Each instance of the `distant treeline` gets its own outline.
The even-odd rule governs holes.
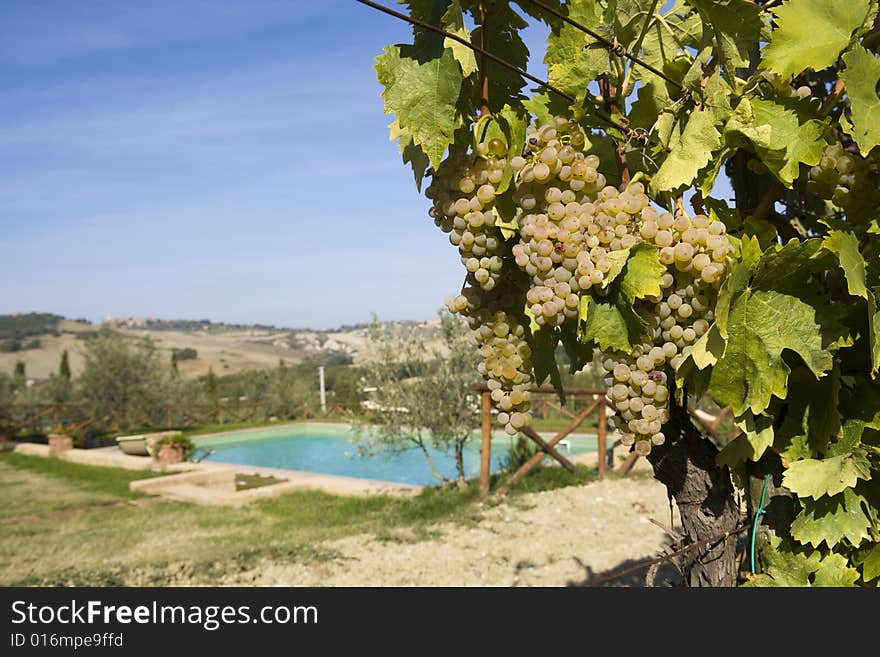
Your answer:
[[[13,352],[25,349],[39,349],[40,341],[34,337],[48,334],[59,335],[58,327],[59,322],[65,318],[58,315],[46,313],[30,313],[15,315],[0,315],[0,352]]]
[[[257,323],[251,324],[243,324],[212,321],[208,319],[160,319],[150,318],[120,319],[116,318],[109,323],[114,327],[145,330],[193,332],[197,331],[216,332],[255,330],[282,332],[329,334],[369,329],[370,323],[343,324],[337,328],[329,329],[317,329],[298,327],[283,327],[275,325]],[[388,323],[392,325],[417,327],[424,322],[412,320],[400,320]]]
[[[279,331],[285,330],[272,325],[256,324],[239,324],[220,322],[213,322],[207,319],[198,320],[176,319],[139,319],[135,320],[117,319],[111,323],[119,328],[127,328],[160,331],[171,331],[194,332],[198,331],[219,332],[242,330],[256,330]]]

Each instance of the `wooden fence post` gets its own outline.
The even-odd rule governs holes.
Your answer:
[[[597,449],[598,471],[599,476],[603,476],[606,471],[607,454],[606,435],[606,401],[603,395],[599,403],[597,422]]]
[[[481,428],[482,432],[481,459],[479,490],[481,498],[485,498],[489,494],[490,474],[491,452],[491,400],[489,391],[485,391],[481,393]]]

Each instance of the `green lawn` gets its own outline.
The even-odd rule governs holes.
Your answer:
[[[0,509],[0,585],[164,585],[184,575],[189,581],[211,584],[226,573],[249,569],[262,560],[297,560],[324,559],[334,556],[318,545],[321,541],[364,532],[391,538],[396,528],[413,528],[407,535],[420,536],[430,524],[441,521],[477,522],[481,510],[474,481],[466,489],[432,488],[411,499],[384,496],[344,497],[317,492],[296,492],[243,508],[207,507],[167,501],[130,492],[128,482],[156,474],[82,465],[54,459],[4,453],[0,454],[0,495],[5,502]],[[584,483],[592,478],[592,472],[582,467],[576,475],[554,467],[537,469],[514,488],[513,494]]]

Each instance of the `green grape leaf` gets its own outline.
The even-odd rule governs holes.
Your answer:
[[[560,399],[561,403],[565,404],[565,395],[562,385],[561,376],[556,362],[555,353],[560,338],[559,334],[551,326],[543,326],[537,331],[531,333],[529,344],[532,350],[535,379],[535,384],[540,385],[549,378]]]
[[[732,109],[730,99],[735,93],[731,86],[721,75],[716,72],[706,82],[702,92],[703,102],[703,106],[707,112],[711,114],[716,125],[723,125],[728,121],[732,113]]]
[[[869,332],[870,368],[871,377],[875,379],[880,369],[880,308],[878,308],[877,294],[873,290],[868,292]]]
[[[442,24],[445,30],[465,40],[470,42],[470,34],[465,26],[460,0],[450,0],[449,7],[442,18]],[[478,70],[476,58],[473,50],[455,40],[446,37],[443,43],[444,47],[450,49],[461,67],[463,76],[467,77]]]
[[[501,181],[496,186],[496,195],[500,195],[507,191],[514,179],[514,172],[509,162],[512,157],[521,152],[525,142],[526,131],[528,123],[528,118],[522,111],[518,111],[509,105],[505,105],[503,109],[497,114],[502,120],[502,127],[508,149],[507,154],[507,161]]]
[[[748,409],[759,415],[769,406],[772,395],[784,399],[787,394],[786,383],[790,369],[782,359],[782,351],[788,349],[797,352],[817,377],[831,368],[831,355],[822,348],[818,325],[814,321],[815,312],[812,307],[795,297],[772,291],[745,291],[735,303],[728,319],[728,341],[724,355],[713,368],[710,381],[710,390],[719,404],[730,406],[737,417]]]
[[[709,330],[694,343],[692,351],[688,357],[693,361],[698,370],[702,370],[708,367],[715,365],[719,359],[723,356],[726,345],[725,339],[721,336],[720,331],[716,324],[712,324]]]
[[[690,114],[686,125],[679,135],[673,137],[670,144],[670,151],[657,172],[651,179],[650,186],[653,193],[675,189],[693,182],[698,172],[709,163],[713,151],[721,146],[721,136],[715,125],[710,112],[698,111]]]
[[[754,98],[742,100],[726,125],[725,137],[729,145],[739,145],[742,137],[751,142],[757,155],[769,170],[787,187],[791,188],[793,182],[799,175],[799,164],[815,165],[820,161],[826,145],[824,138],[825,122],[810,118],[801,122],[801,116],[792,108],[774,101]]]
[[[844,2],[830,2],[826,0],[791,0],[774,9],[777,27],[772,33],[772,38],[764,53],[763,65],[788,79],[808,68],[818,71],[834,64],[840,54],[849,44],[853,31],[862,25],[867,15],[869,6],[868,0],[848,0]]]
[[[580,30],[563,21],[554,26],[548,38],[544,61],[548,68],[548,81],[556,87],[582,101],[588,92],[587,84],[609,68],[609,59],[608,52],[590,37]],[[569,17],[580,24],[596,29],[602,22],[603,7],[597,0],[583,0],[566,4]]]
[[[754,449],[745,434],[740,434],[723,447],[716,456],[716,461],[719,466],[726,466],[732,470],[741,464],[749,460],[754,453]]]
[[[751,448],[752,452],[748,457],[753,461],[757,461],[773,443],[774,437],[772,418],[762,415],[756,415],[747,411],[744,415],[737,419],[735,423],[742,431]]]
[[[589,296],[582,296],[580,300],[579,313],[579,336],[582,341],[594,341],[602,351],[631,351],[633,347],[629,339],[629,329],[627,321],[620,309],[613,303],[593,301]]]
[[[798,393],[790,396],[785,414],[775,431],[776,439],[775,446],[786,453],[788,461],[815,458],[821,455],[828,456],[827,452],[831,438],[837,435],[841,428],[841,417],[838,408],[839,402],[840,382],[839,369],[835,366],[829,374],[817,380],[806,367],[796,367],[789,376],[788,388]]]
[[[720,288],[715,310],[716,324],[722,337],[726,339],[728,335],[728,323],[730,308],[747,287],[750,279],[761,257],[762,252],[758,240],[753,237],[742,239],[741,248],[741,257],[733,266],[730,274]]]
[[[851,124],[841,121],[845,131],[856,141],[863,156],[880,143],[880,99],[877,94],[877,86],[880,81],[880,60],[860,45],[857,46],[842,57],[846,68],[839,74],[845,85],[851,109]]]
[[[812,586],[818,587],[853,587],[860,576],[856,569],[850,567],[847,558],[840,554],[833,553],[824,558],[815,572]]]
[[[776,227],[767,220],[758,218],[753,216],[747,216],[743,224],[743,236],[754,237],[757,239],[762,249],[766,249],[772,245],[777,244],[777,232]]]
[[[808,556],[801,553],[793,552],[781,548],[781,541],[774,537],[764,545],[761,551],[762,560],[765,565],[765,575],[758,577],[750,583],[754,586],[787,587],[805,587],[810,586],[810,576],[820,567],[820,555],[815,551]]]
[[[864,581],[868,582],[880,576],[880,543],[876,543],[868,551],[861,556],[862,577]]]
[[[815,500],[804,498],[800,500],[803,509],[791,524],[791,534],[798,542],[818,548],[824,541],[829,548],[833,548],[844,539],[854,546],[858,546],[864,539],[870,538],[869,530],[872,525],[872,520],[866,513],[862,505],[868,505],[867,500],[853,490],[847,489],[842,493],[832,496],[824,496]]]
[[[762,25],[759,6],[747,0],[687,0],[690,4],[698,10],[704,24],[704,32],[711,33],[716,45],[716,54],[728,74],[729,79],[733,77],[734,69],[748,66],[750,51],[760,38]]]
[[[521,102],[523,106],[530,114],[534,115],[537,123],[542,125],[548,123],[553,117],[555,112],[552,105],[552,101],[547,92],[534,93],[530,98]],[[554,98],[557,94],[553,94]]]
[[[630,50],[640,35],[646,22],[653,19],[651,12],[655,4],[655,0],[608,0],[608,5],[604,20],[611,32],[626,49]]]
[[[862,433],[863,433],[866,423],[862,420],[850,418],[841,424],[839,435],[835,441],[830,445],[825,456],[838,456],[852,452],[859,446]]]
[[[803,290],[808,283],[807,279],[810,275],[809,265],[822,248],[822,241],[816,238],[803,241],[793,238],[782,246],[773,245],[763,254],[755,269],[751,285],[753,289],[772,290],[796,295]]]
[[[541,326],[537,322],[534,314],[531,309],[530,305],[527,302],[524,307],[524,313],[529,320],[529,325],[530,331],[532,335],[536,334],[540,330]]]
[[[763,121],[772,126],[772,142],[767,150],[759,148],[759,154],[764,163],[786,187],[791,187],[794,180],[798,178],[800,162],[812,167],[820,162],[826,144],[824,137],[826,126],[822,121],[811,119],[801,123],[797,114],[788,108],[782,112],[783,105],[776,103],[754,99],[752,105],[757,121]],[[784,156],[775,155],[784,147]]]
[[[605,274],[601,286],[603,289],[608,287],[620,274],[623,270],[629,257],[630,249],[620,249],[615,251],[609,251],[605,256],[610,264],[609,270]]]
[[[800,497],[818,498],[824,495],[835,495],[847,488],[852,488],[859,479],[869,480],[871,476],[870,464],[863,452],[858,451],[824,459],[807,459],[791,463],[783,475],[783,485]]]
[[[717,456],[717,463],[733,468],[748,460],[755,461],[759,460],[766,450],[774,444],[774,433],[772,418],[762,415],[757,416],[748,411],[734,422],[743,432],[723,448]]]
[[[859,243],[857,238],[852,232],[833,229],[823,241],[824,247],[836,255],[845,274],[849,293],[854,296],[858,296],[867,299],[866,276],[866,265],[864,259],[859,251]]]
[[[728,232],[739,229],[742,225],[742,221],[738,209],[729,207],[726,201],[712,198],[704,194],[703,202],[709,212],[709,216],[712,221],[720,221],[725,224]]]
[[[410,133],[400,127],[398,120],[396,120],[389,126],[390,130],[390,141],[398,140],[398,144],[404,164],[410,164],[412,168],[417,189],[421,192],[421,186],[426,172],[430,164],[429,159],[422,149],[414,144]]]
[[[385,87],[382,96],[385,101],[385,112],[396,116],[401,129],[408,131],[415,145],[421,147],[434,167],[438,167],[448,146],[454,141],[454,132],[462,124],[456,107],[462,83],[461,70],[451,51],[445,49],[441,56],[422,63],[405,55],[402,46],[388,46],[377,59],[375,68],[379,82]]]
[[[630,255],[626,263],[620,283],[621,292],[630,304],[634,303],[636,299],[643,299],[650,296],[660,296],[662,292],[661,284],[663,275],[666,271],[666,267],[659,261],[657,248],[652,245],[642,242],[629,249]]]
[[[569,371],[571,375],[581,371],[588,364],[592,362],[595,353],[595,346],[591,343],[584,343],[579,340],[577,332],[577,327],[570,322],[564,322],[560,328],[560,335],[562,344],[570,363]]]
[[[631,127],[651,130],[661,113],[669,108],[672,102],[666,89],[666,82],[650,73],[642,74],[642,82],[637,91],[637,98],[633,103],[628,117]]]

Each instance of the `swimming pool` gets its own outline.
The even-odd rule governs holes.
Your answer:
[[[197,446],[215,449],[207,461],[287,469],[420,485],[432,485],[438,483],[420,450],[415,447],[400,453],[363,457],[358,454],[351,429],[344,425],[305,423],[196,438]],[[493,436],[491,470],[497,471],[506,457],[512,438],[500,432]],[[480,465],[479,436],[468,443],[465,455],[465,470],[468,477],[478,475]],[[450,478],[455,476],[454,458],[431,448],[430,452],[440,473]],[[574,455],[595,450],[595,440],[587,437],[572,437],[570,450],[562,449],[560,453]]]

